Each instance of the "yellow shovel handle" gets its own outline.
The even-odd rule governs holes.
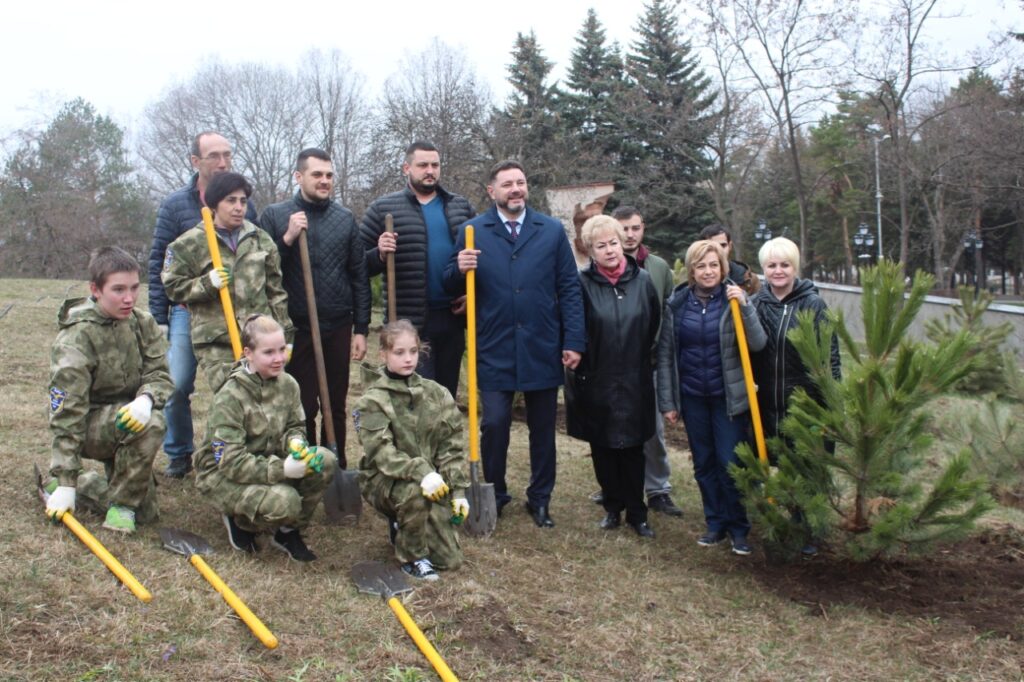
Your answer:
[[[476,310],[475,269],[471,269],[466,274],[467,351],[468,387],[469,445],[469,462],[474,463],[479,461],[478,399],[477,380]],[[474,229],[472,225],[467,225],[465,229],[465,243],[467,249],[474,249]]]
[[[436,650],[430,643],[405,609],[397,597],[390,597],[387,603],[417,646],[433,667],[443,682],[459,682],[457,678]]]
[[[77,521],[69,511],[65,511],[60,517],[65,526],[75,534],[81,542],[95,554],[104,564],[136,597],[145,603],[149,603],[152,598],[151,594],[88,530]]]
[[[241,342],[234,311],[228,288],[224,286],[219,292],[228,332],[235,360],[240,359],[242,354]],[[218,269],[224,266],[221,258],[211,211],[208,207],[202,207],[201,211],[204,224],[204,228],[213,266]]]
[[[189,558],[192,564],[221,596],[225,601],[245,623],[256,637],[269,649],[275,649],[278,645],[278,640],[262,622],[222,580],[214,570],[197,554],[192,554]]]
[[[767,453],[756,390],[753,378],[752,369],[746,337],[739,304],[737,299],[731,299],[730,304],[734,325],[736,332],[740,356],[746,387],[754,431],[756,445],[759,459],[763,464],[767,462]]]

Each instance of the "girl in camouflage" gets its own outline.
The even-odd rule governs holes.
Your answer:
[[[414,578],[438,580],[436,569],[455,569],[462,563],[462,554],[455,528],[468,516],[469,506],[465,494],[468,481],[465,471],[466,458],[461,437],[463,428],[461,416],[449,392],[436,382],[420,377],[415,371],[422,348],[416,330],[408,320],[399,320],[385,325],[380,338],[381,357],[385,364],[378,371],[366,370],[365,383],[373,382],[356,404],[353,414],[357,434],[365,453],[360,463],[360,482],[363,495],[371,505],[388,519],[390,537],[403,570]]]

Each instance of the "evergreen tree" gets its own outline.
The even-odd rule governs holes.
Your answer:
[[[794,555],[807,541],[828,539],[857,561],[872,560],[902,551],[926,551],[933,543],[961,538],[993,504],[982,480],[971,476],[969,451],[957,453],[937,472],[924,461],[933,439],[927,406],[976,369],[970,352],[976,338],[966,327],[931,344],[910,341],[905,337],[934,281],[931,276],[918,271],[906,298],[902,271],[898,265],[885,261],[864,272],[862,307],[865,341],[863,346],[854,342],[841,315],[835,315],[816,330],[813,315],[800,315],[799,326],[788,334],[821,395],[820,403],[799,388],[794,394],[781,430],[783,438],[774,438],[769,447],[778,453],[778,471],[773,474],[745,444],[738,451],[744,466],[732,470],[754,523],[764,529],[766,545],[784,555]],[[829,360],[832,332],[837,333],[848,358],[841,381],[832,377]]]
[[[638,204],[643,211],[649,232],[648,241],[668,255],[682,250],[709,218],[707,198],[700,187],[709,166],[705,148],[712,130],[714,93],[689,43],[681,38],[676,11],[678,0],[652,0],[645,7],[636,29],[638,36],[625,62],[631,86],[618,92],[613,105],[617,125],[622,135],[618,183],[620,198]]]
[[[576,45],[572,52],[565,85],[567,91],[562,97],[563,120],[567,135],[574,138],[577,148],[586,149],[596,145],[605,162],[613,162],[616,149],[612,99],[625,85],[622,59],[616,46],[606,46],[606,33],[594,10],[590,8],[586,19],[575,39]]]

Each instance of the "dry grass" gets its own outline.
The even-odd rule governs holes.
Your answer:
[[[946,622],[888,615],[851,606],[817,610],[764,590],[751,574],[750,563],[764,561],[760,553],[741,561],[722,548],[699,549],[693,540],[701,529],[699,503],[686,452],[672,451],[677,499],[687,511],[684,520],[653,517],[658,539],[643,543],[627,530],[607,534],[595,528],[600,511],[585,499],[596,487],[584,444],[559,436],[559,480],[552,507],[558,528],[540,532],[518,505],[508,508],[495,536],[482,540],[464,539],[466,565],[433,585],[418,588],[405,604],[461,680],[846,680],[1021,679],[1021,644]],[[164,483],[159,490],[163,525],[182,527],[204,535],[219,551],[208,561],[282,640],[278,650],[266,651],[182,557],[162,550],[154,528],[143,528],[136,537],[120,538],[99,529],[99,519],[83,512],[79,517],[155,595],[149,606],[136,601],[67,530],[46,525],[31,484],[31,463],[48,464],[46,373],[56,310],[70,283],[0,279],[0,310],[15,304],[0,321],[0,460],[3,522],[0,533],[0,680],[434,680],[432,672],[382,601],[356,592],[347,573],[361,559],[391,560],[384,523],[370,512],[354,527],[314,526],[308,540],[322,559],[308,566],[290,562],[269,548],[252,558],[230,551],[218,518],[187,481]],[[509,477],[520,504],[527,477],[524,424],[515,423]],[[209,397],[204,385],[196,399],[196,423],[200,434]],[[349,461],[359,458],[350,435]]]

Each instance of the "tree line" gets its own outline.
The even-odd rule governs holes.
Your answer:
[[[335,159],[337,198],[359,214],[376,196],[401,186],[401,152],[412,139],[430,139],[442,150],[443,183],[484,207],[486,171],[496,159],[516,157],[528,167],[532,205],[545,210],[544,189],[569,184],[610,180],[618,188],[611,202],[638,205],[644,214],[652,250],[674,260],[708,223],[729,226],[745,260],[755,262],[761,223],[775,236],[786,234],[801,246],[806,276],[852,283],[864,258],[852,241],[862,222],[875,229],[877,194],[881,194],[882,250],[908,272],[921,269],[934,274],[939,288],[947,288],[957,273],[993,268],[1020,294],[1024,264],[1024,76],[1017,66],[997,71],[997,59],[1021,39],[1008,25],[1004,42],[981,55],[949,57],[924,38],[950,4],[939,0],[882,0],[837,4],[823,0],[702,0],[681,7],[678,0],[649,0],[640,11],[628,46],[611,42],[596,10],[589,10],[578,30],[564,80],[553,80],[554,65],[533,32],[519,32],[510,51],[507,98],[498,104],[465,53],[436,38],[423,53],[408,56],[372,99],[367,83],[340,51],[310,51],[294,69],[251,63],[204,62],[190,79],[175,84],[147,108],[129,143],[126,130],[81,98],[64,104],[44,129],[19,131],[4,161],[0,183],[0,274],[11,276],[55,271],[76,277],[90,244],[117,241],[145,255],[159,198],[188,181],[188,148],[197,130],[216,129],[235,144],[235,168],[254,181],[256,203],[263,207],[294,192],[291,174],[295,153],[306,145],[324,147]]]

